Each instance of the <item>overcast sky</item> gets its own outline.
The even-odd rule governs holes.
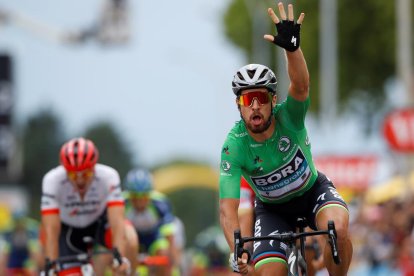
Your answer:
[[[0,29],[0,51],[14,55],[16,71],[16,99],[15,114],[20,121],[42,108],[50,108],[61,116],[70,134],[76,135],[94,122],[108,119],[115,125],[130,144],[138,162],[142,164],[151,165],[177,157],[184,157],[216,163],[219,158],[221,145],[227,132],[238,117],[231,89],[231,78],[235,71],[245,63],[241,52],[227,42],[221,29],[222,14],[228,1],[218,0],[199,0],[195,1],[130,1],[131,30],[132,38],[128,45],[117,47],[103,47],[94,42],[76,46],[65,45],[50,39],[45,35],[16,24],[4,26]],[[80,1],[66,0],[56,1],[52,0],[36,1],[25,0],[17,1],[0,0],[1,7],[49,27],[70,31],[90,26],[98,16],[103,1],[98,0]]]

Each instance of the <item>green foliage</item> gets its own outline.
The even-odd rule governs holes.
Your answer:
[[[354,93],[359,90],[364,90],[371,94],[373,98],[383,97],[383,88],[384,82],[395,74],[395,68],[396,64],[395,59],[396,55],[395,50],[396,37],[395,24],[395,1],[359,1],[355,0],[345,1],[343,0],[338,2],[339,16],[339,39],[338,43],[340,46],[339,52],[340,74],[340,94],[342,99],[352,96],[358,96]],[[358,7],[357,11],[351,8],[352,7]]]
[[[234,0],[230,5],[227,11],[224,16],[224,22],[225,32],[227,36],[234,44],[243,49],[246,53],[249,58],[252,54],[252,22],[247,9],[245,5],[244,0]]]
[[[98,149],[100,156],[98,162],[104,164],[108,165],[116,169],[119,173],[121,178],[134,166],[133,161],[132,155],[130,151],[130,148],[126,142],[121,139],[121,137],[110,123],[105,122],[101,122],[91,126],[85,131],[84,137],[93,140]]]
[[[170,193],[168,196],[173,207],[174,214],[180,218],[185,226],[186,236],[187,241],[186,244],[187,247],[194,245],[195,236],[209,227],[218,223],[218,196],[217,192],[209,189],[197,188],[187,188]]]
[[[23,167],[23,182],[30,191],[35,191],[40,190],[43,176],[47,171],[54,167],[59,165],[59,150],[64,141],[64,136],[61,122],[57,116],[50,111],[43,110],[28,119],[23,132],[23,148],[24,152]]]
[[[37,217],[40,204],[41,189],[42,181],[44,174],[52,168],[59,165],[59,150],[64,141],[64,134],[60,120],[53,112],[47,110],[43,110],[28,119],[24,127],[22,137],[23,150],[22,179],[23,187],[25,187],[30,195],[31,202],[30,203],[33,217]]]
[[[390,78],[394,77],[396,64],[395,57],[395,48],[396,38],[395,23],[396,19],[395,12],[395,1],[386,1],[368,0],[364,1],[352,0],[338,0],[338,58],[339,66],[338,70],[339,90],[341,103],[346,104],[350,98],[357,96],[358,91],[365,91],[377,102],[381,102],[384,96],[384,83]],[[302,28],[301,37],[301,47],[305,55],[311,76],[312,110],[318,109],[319,99],[319,30],[320,18],[319,1],[296,0],[294,6],[296,19],[301,11],[305,12],[305,18]],[[252,37],[251,28],[251,21],[242,0],[233,0],[224,16],[225,32],[230,41],[245,52],[248,59],[252,56],[250,42]],[[269,5],[278,13],[275,2]],[[268,31],[263,29],[263,33]]]

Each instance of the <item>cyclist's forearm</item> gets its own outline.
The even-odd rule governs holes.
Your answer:
[[[177,263],[176,261],[177,249],[175,244],[174,237],[173,235],[167,235],[166,238],[167,239],[169,244],[169,248],[168,252],[169,256],[171,259],[171,263],[175,265]]]
[[[233,199],[220,199],[220,223],[224,233],[226,239],[231,251],[233,250],[234,246],[234,231],[240,228],[237,209],[238,209],[239,200]]]
[[[126,256],[125,232],[123,227],[116,226],[118,227],[113,228],[113,247],[118,249],[121,255],[122,256]]]
[[[42,225],[44,230],[45,236],[45,257],[50,259],[51,260],[55,260],[59,255],[59,249],[58,245],[60,232],[61,231],[60,224],[60,218],[56,215],[47,215],[42,217]]]
[[[306,62],[303,53],[300,48],[293,52],[286,52],[287,62],[287,68],[289,77],[291,82],[289,89],[290,94],[296,99],[301,100],[305,100],[308,95],[309,91],[309,74]]]
[[[125,256],[125,239],[126,239],[124,215],[124,208],[120,206],[118,206],[114,207],[108,208],[108,218],[109,224],[111,228],[112,234],[112,239],[113,247],[115,247],[118,249],[122,256]]]
[[[45,257],[49,259],[49,260],[53,260],[57,259],[59,255],[58,252],[58,239],[52,238],[46,238],[45,255]]]

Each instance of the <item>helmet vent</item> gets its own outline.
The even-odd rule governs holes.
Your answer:
[[[71,162],[70,158],[68,157],[70,156],[66,156],[64,157],[65,159],[67,164],[70,164]]]
[[[247,70],[247,72],[250,78],[253,78],[256,72],[256,70],[254,69],[252,70]]]
[[[78,154],[75,150],[74,157],[74,164],[72,165],[79,166],[78,162],[79,164],[78,159]]]
[[[264,76],[268,73],[268,69],[264,69],[260,75],[259,79],[262,79],[264,77],[266,77]]]
[[[240,72],[237,72],[237,76],[240,78],[238,79],[245,80],[243,76]]]

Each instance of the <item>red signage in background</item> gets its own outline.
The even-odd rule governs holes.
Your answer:
[[[414,153],[414,109],[407,109],[409,108],[397,110],[392,112],[386,116],[384,121],[383,130],[384,136],[391,148],[396,151],[404,153]]]
[[[378,164],[378,158],[375,156],[346,156],[334,155],[332,156],[321,156],[314,158],[314,161],[317,169],[323,173],[333,181],[334,185],[338,188],[344,188],[349,189],[355,192],[360,192],[365,191],[374,180]]]

